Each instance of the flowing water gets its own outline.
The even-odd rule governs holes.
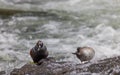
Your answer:
[[[93,62],[103,59],[120,55],[120,0],[0,0],[0,7],[7,8],[13,8],[19,10],[19,9],[35,11],[39,12],[43,12],[43,14],[37,13],[38,14],[34,13],[16,14],[8,17],[3,18],[2,16],[0,19],[0,71],[4,70],[7,72],[11,71],[14,68],[20,67],[26,63],[32,62],[32,60],[29,54],[30,49],[33,47],[38,40],[42,40],[45,43],[50,54],[49,56],[55,57],[58,61],[70,61],[74,63],[79,63],[80,61],[73,55],[71,53],[76,51],[77,46],[89,46],[93,48],[94,48],[96,53],[94,59],[90,61]]]

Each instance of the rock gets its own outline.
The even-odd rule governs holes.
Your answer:
[[[53,59],[48,60],[44,60],[44,61],[41,65],[37,66],[38,65],[28,63],[24,65],[24,66],[19,69],[15,69],[9,74],[12,75],[89,75],[93,74],[106,75],[119,75],[120,73],[120,56],[117,57],[109,58],[103,60],[99,60],[99,61],[93,63],[93,61],[91,64],[91,62],[83,64],[75,64],[71,62],[59,62],[53,61]]]
[[[0,75],[5,75],[6,72],[4,71],[0,71]]]
[[[21,8],[22,9],[18,8],[1,8],[0,6],[0,16],[7,16],[7,17],[11,16],[15,15],[14,16],[18,15],[19,17],[19,14],[27,15],[31,15],[31,14],[35,16],[37,15],[38,16],[46,16],[44,17],[49,16],[47,17],[52,16],[58,18],[57,14],[54,13],[49,11],[46,11],[34,10],[27,9],[25,10]]]

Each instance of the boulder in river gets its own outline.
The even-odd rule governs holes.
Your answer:
[[[99,60],[95,62],[90,62],[82,64],[75,64],[71,62],[57,62],[53,59],[46,60],[45,58],[44,62],[41,65],[37,66],[38,65],[28,63],[26,64],[22,67],[18,69],[14,69],[10,74],[11,75],[89,75],[93,74],[100,75],[120,75],[120,56],[116,56],[118,57],[106,58],[108,59]]]

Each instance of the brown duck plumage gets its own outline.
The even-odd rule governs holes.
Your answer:
[[[90,47],[78,47],[76,52],[72,54],[74,54],[78,57],[77,58],[81,60],[81,62],[85,61],[89,61],[94,57],[95,53],[94,49]]]
[[[48,54],[47,48],[46,47],[43,43],[42,41],[38,41],[34,47],[30,50],[30,55],[33,60],[34,63],[39,63],[40,60],[43,59],[47,58]]]

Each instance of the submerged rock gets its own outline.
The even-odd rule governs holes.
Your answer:
[[[48,60],[44,60],[44,61],[41,65],[37,66],[38,65],[28,63],[24,65],[24,66],[19,69],[14,69],[11,73],[10,75],[89,75],[93,74],[102,75],[119,75],[120,73],[120,56],[117,57],[109,58],[108,59],[100,60],[96,62],[92,63],[91,62],[83,64],[76,64],[69,62],[56,62],[56,61],[52,59]]]

